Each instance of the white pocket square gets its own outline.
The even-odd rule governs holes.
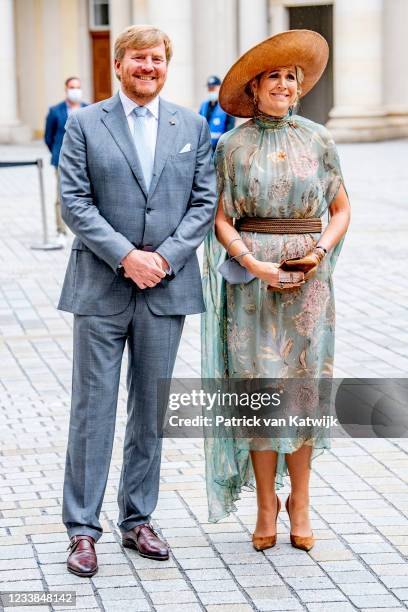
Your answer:
[[[179,152],[179,153],[183,153],[191,151],[191,143],[187,143]]]

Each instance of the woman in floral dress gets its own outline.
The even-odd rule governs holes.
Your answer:
[[[230,114],[251,119],[221,137],[215,156],[218,181],[219,205],[215,221],[215,234],[208,236],[205,247],[204,284],[207,311],[203,318],[202,357],[202,376],[208,379],[250,379],[323,378],[332,376],[335,316],[332,274],[349,221],[349,206],[334,142],[326,128],[292,112],[299,99],[311,89],[323,73],[328,57],[327,43],[319,34],[305,30],[291,30],[277,35],[257,45],[238,60],[226,75],[220,93],[220,105]],[[283,475],[290,474],[291,492],[286,505],[290,513],[292,545],[308,551],[314,542],[309,519],[309,484],[311,460],[329,446],[329,440],[319,432],[299,431],[298,437],[252,438],[214,436],[205,440],[207,490],[211,520],[216,521],[231,512],[243,486],[251,486],[255,475],[258,509],[253,545],[259,551],[276,544],[276,524],[280,501],[275,491],[283,485]],[[328,220],[322,232],[315,229],[294,233],[265,233],[258,231],[236,231],[243,218],[260,223],[258,219],[311,220]],[[255,277],[251,282],[236,284],[226,282],[217,269],[226,257],[226,251]],[[315,265],[310,274],[297,273],[290,284],[280,284],[285,278],[278,266],[285,259],[305,257]]]

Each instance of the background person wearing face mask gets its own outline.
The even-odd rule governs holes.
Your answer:
[[[73,111],[88,105],[82,101],[82,92],[80,79],[77,77],[69,77],[65,82],[65,88],[66,96],[65,100],[50,108],[46,120],[44,140],[51,153],[51,163],[55,168],[57,183],[57,192],[55,205],[56,213],[56,228],[59,241],[63,246],[65,243],[65,238],[67,230],[61,215],[61,206],[59,192],[59,179],[58,168],[60,152],[65,131],[65,125],[69,115]]]
[[[235,123],[235,119],[224,111],[218,104],[218,94],[221,84],[221,80],[216,76],[210,76],[207,80],[207,88],[209,93],[208,98],[201,105],[199,112],[200,115],[204,116],[207,120],[210,128],[212,145],[214,152],[217,145],[218,141],[222,134],[234,128]]]

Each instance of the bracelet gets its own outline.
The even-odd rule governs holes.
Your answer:
[[[314,248],[318,248],[323,250],[326,255],[327,253],[328,252],[326,248],[321,245],[318,245]]]
[[[227,253],[229,254],[228,252],[230,247],[232,244],[234,242],[239,240],[242,241],[242,238],[235,238],[231,240],[228,244],[226,248]]]
[[[237,260],[244,256],[245,255],[249,254],[253,254],[253,252],[248,250],[243,252],[238,255],[234,256],[229,259],[233,260]]]

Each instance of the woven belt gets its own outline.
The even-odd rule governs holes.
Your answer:
[[[312,233],[321,233],[322,229],[322,222],[320,218],[311,218],[297,219],[246,217],[237,220],[235,227],[238,231],[277,234],[289,234]]]

